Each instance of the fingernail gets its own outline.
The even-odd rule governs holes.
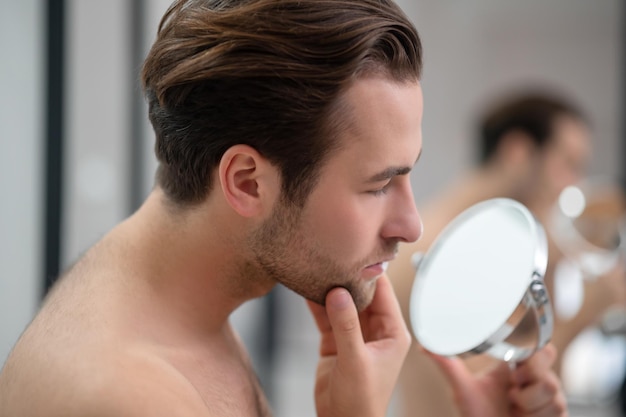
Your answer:
[[[347,290],[343,288],[337,288],[332,290],[329,294],[327,302],[332,307],[336,309],[341,309],[345,308],[350,304],[351,300],[351,296]]]

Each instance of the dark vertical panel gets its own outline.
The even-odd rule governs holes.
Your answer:
[[[140,82],[140,72],[144,57],[145,33],[146,27],[145,23],[146,9],[145,0],[130,0],[129,4],[130,10],[130,32],[131,40],[129,49],[131,66],[130,71],[132,88],[129,89],[131,108],[131,113],[129,135],[129,165],[130,185],[129,190],[130,194],[128,200],[130,204],[129,212],[134,212],[141,204],[145,196],[144,189],[146,171],[143,144],[145,109]]]
[[[59,275],[60,269],[62,209],[63,173],[63,140],[64,128],[63,124],[64,112],[64,68],[65,50],[64,46],[65,6],[64,0],[47,0],[47,18],[46,39],[47,43],[46,76],[46,119],[45,142],[45,198],[44,281],[44,295]]]

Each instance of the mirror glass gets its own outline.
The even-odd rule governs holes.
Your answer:
[[[551,333],[552,318],[545,289],[542,282],[547,260],[547,247],[543,229],[526,208],[518,202],[507,199],[492,199],[477,204],[456,217],[443,231],[419,262],[411,295],[410,317],[413,333],[423,347],[435,353],[448,356],[487,352],[503,360],[519,360],[528,355],[539,345],[547,343]],[[539,317],[536,309],[541,308]]]

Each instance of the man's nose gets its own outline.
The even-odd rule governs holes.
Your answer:
[[[415,203],[411,186],[408,180],[399,198],[392,207],[393,214],[388,224],[386,236],[384,237],[393,238],[405,242],[412,242],[418,240],[422,234],[423,230],[423,225]]]

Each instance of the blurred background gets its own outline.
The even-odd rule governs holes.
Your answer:
[[[34,315],[46,290],[59,274],[114,225],[137,208],[152,186],[156,163],[152,154],[153,140],[138,82],[138,73],[169,0],[0,0],[0,365],[4,362],[18,336]],[[424,155],[412,176],[417,205],[476,162],[474,123],[482,107],[501,92],[526,86],[548,86],[571,97],[589,114],[593,124],[593,154],[589,174],[622,179],[625,165],[625,124],[623,120],[625,97],[626,9],[619,0],[528,0],[398,0],[418,28],[424,45]],[[277,416],[313,416],[313,377],[316,363],[317,335],[303,301],[279,287],[266,299],[244,305],[233,318],[249,348]],[[609,399],[572,401],[572,415],[619,416],[617,394]],[[615,381],[623,377],[624,369],[612,367]]]

